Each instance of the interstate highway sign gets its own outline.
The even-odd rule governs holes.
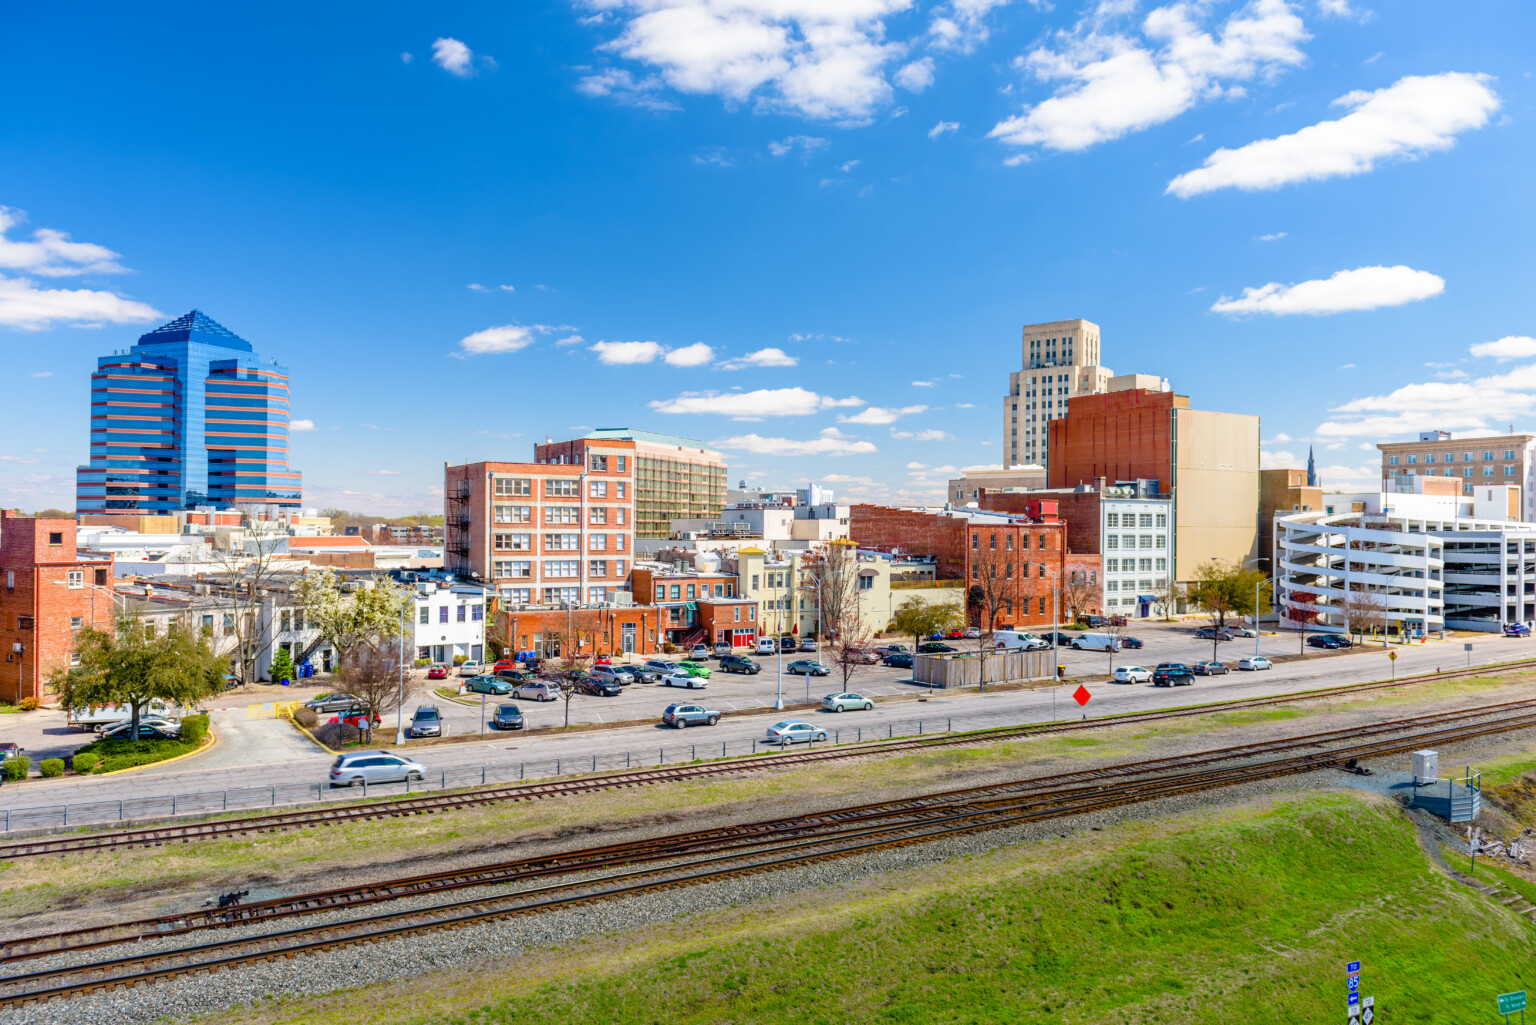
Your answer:
[[[1525,991],[1518,991],[1499,995],[1497,997],[1499,1014],[1507,1014],[1525,1011],[1527,1003]]]

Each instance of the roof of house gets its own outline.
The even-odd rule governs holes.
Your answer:
[[[365,550],[372,547],[364,537],[357,535],[348,535],[344,536],[316,537],[294,537],[289,539],[289,549],[306,548],[347,548]]]

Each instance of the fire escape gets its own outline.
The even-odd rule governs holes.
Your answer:
[[[471,571],[470,555],[471,549],[471,514],[470,507],[471,493],[469,481],[459,481],[447,496],[447,513],[445,519],[445,548],[448,558],[445,567],[449,572],[467,574]]]

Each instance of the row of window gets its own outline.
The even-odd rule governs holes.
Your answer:
[[[1132,527],[1150,528],[1155,527],[1160,529],[1167,528],[1167,514],[1135,513],[1118,514],[1113,512],[1105,513],[1105,524],[1107,528]]]
[[[1165,572],[1167,568],[1167,558],[1142,558],[1138,559],[1128,558],[1120,559],[1110,558],[1105,560],[1105,572],[1110,573],[1125,572],[1125,573],[1150,571]]]
[[[610,456],[606,455],[593,454],[589,457],[591,470],[597,472],[608,472]],[[615,471],[619,473],[626,473],[627,457],[623,454],[612,457],[615,463]]]
[[[711,597],[711,585],[707,584],[696,585],[666,584],[657,583],[655,587],[655,600],[690,600],[700,597]],[[713,583],[713,597],[734,597],[732,583]]]
[[[1405,465],[1417,465],[1420,456],[1413,454],[1402,457]],[[1495,459],[1495,450],[1483,450],[1482,455],[1482,461],[1489,462]],[[1516,458],[1516,450],[1507,449],[1502,452],[1502,460],[1512,460]],[[1436,454],[1428,453],[1423,456],[1423,463],[1427,465],[1436,463],[1437,458]],[[1448,452],[1443,454],[1442,461],[1448,464],[1456,461],[1456,453]],[[1474,462],[1474,452],[1462,452],[1462,462]],[[1399,465],[1399,456],[1393,455],[1388,457],[1388,465],[1394,466]]]
[[[1166,535],[1119,535],[1107,534],[1104,539],[1105,551],[1140,549],[1140,550],[1164,550],[1167,546]]]
[[[1106,581],[1105,586],[1106,592],[1115,592],[1120,590],[1131,591],[1135,590],[1141,593],[1150,593],[1154,585],[1154,580],[1147,578],[1136,580],[1127,580],[1123,582],[1112,580]]]
[[[1515,474],[1516,466],[1505,464],[1502,470],[1502,476],[1513,478]],[[1495,466],[1485,464],[1482,468],[1482,476],[1486,478],[1495,476]],[[1474,467],[1467,466],[1462,468],[1461,475],[1466,478],[1474,477]],[[1456,477],[1456,472],[1455,468],[1447,467],[1443,472],[1444,477]],[[1417,471],[1420,476],[1436,476],[1436,471],[1432,469]],[[1415,471],[1404,469],[1399,469],[1398,476],[1413,476]]]
[[[484,619],[484,608],[482,604],[460,604],[456,606],[437,606],[437,622],[445,624],[450,622],[450,608],[457,608],[456,621],[462,623],[468,621],[479,622]],[[421,606],[418,610],[418,622],[422,625],[430,625],[432,606]]]
[[[493,493],[495,497],[532,497],[532,478],[496,477],[493,483]],[[573,478],[556,478],[544,480],[544,497],[580,497],[580,480]],[[588,495],[592,498],[606,499],[610,496],[609,481],[589,481]],[[622,499],[628,497],[626,481],[613,481],[612,497]]]
[[[497,523],[534,523],[534,510],[532,506],[498,504],[493,506],[493,520]],[[606,525],[610,520],[617,525],[625,525],[627,521],[627,509],[623,507],[588,507],[588,523],[594,525]],[[581,506],[544,506],[544,523],[548,525],[580,523]]]
[[[533,562],[529,560],[517,560],[495,559],[492,563],[492,575],[499,579],[531,579],[533,575]],[[567,560],[544,560],[541,565],[541,578],[579,577],[581,559]],[[588,575],[595,577],[609,577],[610,560],[588,560]],[[627,560],[613,560],[611,564],[614,568],[613,575],[623,577],[627,572]]]
[[[1039,550],[1045,550],[1047,546],[1047,533],[1042,531],[1034,535]],[[998,550],[998,535],[995,531],[988,535],[987,546],[988,550]],[[972,532],[972,551],[978,551],[982,548],[981,532]],[[1014,533],[1010,532],[1004,535],[1004,550],[1012,551],[1014,547]],[[1019,533],[1021,550],[1028,550],[1031,535],[1027,533]]]

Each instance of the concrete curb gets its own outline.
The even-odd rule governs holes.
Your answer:
[[[203,754],[212,749],[218,742],[218,735],[213,729],[211,723],[204,743],[194,750],[171,758],[101,773],[88,773],[79,775],[102,776],[111,776],[129,773],[148,768],[168,765]]]

